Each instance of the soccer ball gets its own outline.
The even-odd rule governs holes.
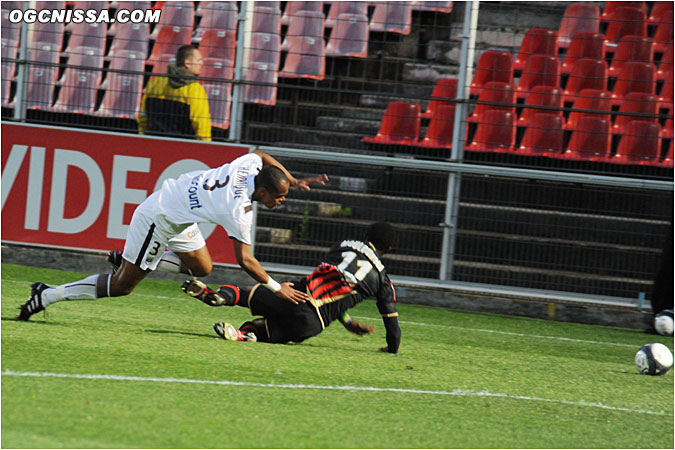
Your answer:
[[[669,349],[664,345],[660,343],[649,343],[640,348],[640,349],[635,356],[635,362],[637,369],[641,374],[654,375],[665,375],[673,365],[673,356]]]
[[[659,312],[654,318],[654,327],[658,334],[666,336],[673,336],[674,323],[673,320],[673,309],[668,309]]]

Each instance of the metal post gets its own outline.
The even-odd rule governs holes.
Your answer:
[[[14,101],[15,104],[13,118],[16,120],[25,121],[26,117],[26,108],[24,99],[25,99],[27,80],[27,66],[25,62],[29,59],[27,54],[28,50],[27,42],[28,40],[28,24],[22,21],[21,25],[20,44],[18,56],[19,64],[18,62],[17,81],[17,90]],[[30,9],[32,1],[24,1],[24,11]]]
[[[455,255],[455,249],[461,180],[461,172],[451,172],[448,177],[448,185],[446,197],[446,206],[444,222],[440,224],[443,228],[443,237],[439,278],[443,280],[451,280],[453,276],[453,270]],[[461,48],[459,78],[458,83],[459,87],[457,97],[460,101],[469,98],[469,89],[472,77],[476,32],[478,15],[479,1],[466,1],[465,8]],[[456,108],[451,156],[451,160],[461,163],[463,159],[465,138],[465,126],[467,106],[464,102],[458,102]]]
[[[232,141],[241,142],[242,127],[241,125],[243,113],[243,94],[244,86],[239,82],[243,79],[244,71],[244,66],[248,58],[248,51],[251,33],[250,32],[252,25],[252,18],[249,13],[249,1],[242,1],[241,3],[239,15],[237,19],[239,23],[238,27],[237,46],[234,71],[234,82],[232,99],[231,116],[228,139]]]

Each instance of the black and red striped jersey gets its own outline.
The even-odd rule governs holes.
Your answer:
[[[384,320],[390,349],[397,350],[400,339],[400,330],[398,326],[395,290],[380,259],[373,244],[355,240],[345,240],[334,245],[315,271],[306,278],[306,282],[311,302],[319,311],[324,327],[341,317],[350,308],[367,298],[376,299],[378,309]]]

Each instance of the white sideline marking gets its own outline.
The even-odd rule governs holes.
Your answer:
[[[384,388],[368,386],[341,386],[302,384],[285,384],[242,382],[223,380],[206,380],[175,378],[164,378],[93,374],[73,374],[42,372],[18,372],[10,370],[2,370],[2,376],[31,377],[44,377],[74,379],[104,380],[142,382],[177,383],[256,387],[265,388],[306,389],[348,391],[389,392],[394,393],[417,394],[445,396],[499,398],[560,404],[578,407],[589,407],[622,412],[665,416],[666,412],[641,409],[635,409],[605,405],[599,402],[560,400],[536,397],[460,389],[449,391],[435,391],[415,389],[389,388]]]
[[[399,323],[417,326],[429,326],[450,329],[497,334],[521,337],[541,339],[547,339],[588,344],[605,345],[628,348],[639,348],[639,345],[618,343],[588,340],[583,340],[557,336],[550,336],[526,334],[521,333],[484,329],[480,329],[446,325],[421,323],[406,321],[399,321]],[[136,294],[145,297],[163,299],[174,299],[177,297],[171,297],[155,295],[141,294]],[[378,321],[381,319],[361,316],[352,316],[358,319]],[[7,280],[3,279],[2,282],[25,283],[25,281],[19,280]]]

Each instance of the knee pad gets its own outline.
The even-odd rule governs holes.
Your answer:
[[[240,297],[240,291],[237,286],[229,285],[223,285],[217,290],[218,294],[224,298],[227,306],[233,306],[238,304]]]

